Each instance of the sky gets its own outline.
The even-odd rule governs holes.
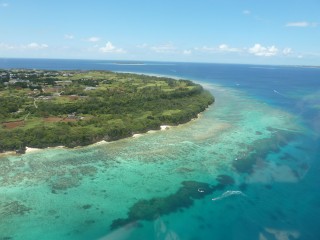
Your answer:
[[[320,65],[320,0],[105,0],[0,0],[0,58],[41,58],[119,60],[201,62],[252,64],[316,65]]]

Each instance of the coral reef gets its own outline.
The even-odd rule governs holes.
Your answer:
[[[11,201],[13,202],[8,202],[0,205],[0,210],[2,218],[3,217],[8,217],[14,215],[21,215],[21,216],[26,214],[27,213],[32,210],[32,209],[22,204],[21,202],[17,201]]]
[[[212,194],[215,190],[219,190],[230,184],[233,184],[234,180],[230,177],[226,175],[221,175],[217,178],[219,183],[215,186],[206,183],[194,181],[186,181],[182,182],[182,186],[177,192],[166,197],[153,198],[149,200],[141,200],[135,203],[130,209],[128,213],[128,217],[124,219],[115,219],[111,225],[111,229],[115,229],[140,220],[146,220],[151,221],[162,215],[166,215],[192,206],[195,199],[199,199],[203,198],[207,195]]]

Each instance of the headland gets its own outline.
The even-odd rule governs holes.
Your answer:
[[[148,76],[139,74],[119,73],[104,71],[57,71],[13,69],[11,70],[0,70],[0,152],[13,151],[24,153],[27,148],[41,148],[54,147],[63,145],[70,148],[78,146],[83,146],[103,141],[112,141],[136,135],[152,130],[160,130],[161,126],[176,125],[188,122],[214,102],[214,97],[200,85],[188,80],[175,79],[164,77]]]

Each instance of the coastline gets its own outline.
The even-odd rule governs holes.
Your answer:
[[[155,133],[159,131],[166,131],[172,129],[172,128],[187,124],[198,119],[200,119],[202,113],[208,109],[211,105],[209,105],[205,110],[199,113],[198,113],[196,118],[193,118],[186,122],[181,124],[175,125],[160,125],[160,129],[156,130],[150,130],[146,132],[142,133],[136,133],[131,136],[125,138],[121,138],[117,140],[110,141],[102,140],[95,142],[94,143],[82,146],[80,145],[73,148],[71,148],[64,146],[58,146],[52,147],[40,148],[28,147],[26,146],[24,151],[19,152],[17,151],[5,151],[0,153],[0,160],[2,159],[1,158],[9,155],[14,156],[22,155],[27,154],[34,153],[50,149],[56,149],[60,148],[67,149],[74,149],[86,147],[91,146],[96,146],[100,145],[109,144],[112,142],[124,139],[137,138],[141,137],[146,134]]]
[[[199,109],[193,113],[193,116],[188,116],[181,120],[177,122],[173,123],[173,125],[167,125],[164,122],[163,125],[150,127],[148,130],[148,128],[140,130],[142,132],[132,132],[127,134],[120,137],[104,137],[106,138],[99,137],[90,141],[83,143],[84,142],[79,142],[76,144],[70,146],[67,144],[64,146],[55,146],[55,144],[51,145],[49,144],[39,146],[41,147],[33,146],[29,146],[23,145],[13,150],[10,147],[9,150],[4,149],[0,154],[0,158],[6,155],[18,155],[36,152],[47,149],[56,148],[64,148],[69,149],[80,148],[88,146],[106,144],[115,141],[132,137],[135,138],[141,137],[144,133],[152,133],[154,132],[168,130],[174,126],[183,125],[192,121],[200,117],[200,114],[203,112],[215,102],[214,96],[213,100],[201,109]],[[141,74],[149,76],[162,77],[170,78],[176,80],[183,79],[177,76],[146,73],[128,72],[114,71],[117,73],[122,73]],[[195,81],[191,79],[186,79],[200,85],[204,89],[208,91],[209,88],[205,86],[207,84],[204,82]],[[168,123],[172,124],[170,121]]]
[[[150,130],[145,133],[137,133],[132,135],[131,137],[133,138],[137,138],[149,133],[155,133],[155,132],[168,130],[174,126],[168,125],[161,125],[159,130]]]
[[[39,148],[26,147],[25,152],[26,153],[30,153],[40,151],[43,149]]]

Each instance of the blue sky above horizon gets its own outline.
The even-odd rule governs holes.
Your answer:
[[[163,0],[159,1],[143,0],[136,1],[126,0],[93,1],[85,0],[51,1],[29,0],[0,0],[0,57],[7,58],[47,58],[80,59],[131,60],[174,61],[197,62],[234,63],[320,65],[320,0],[223,0],[201,0],[197,1],[179,0]]]

